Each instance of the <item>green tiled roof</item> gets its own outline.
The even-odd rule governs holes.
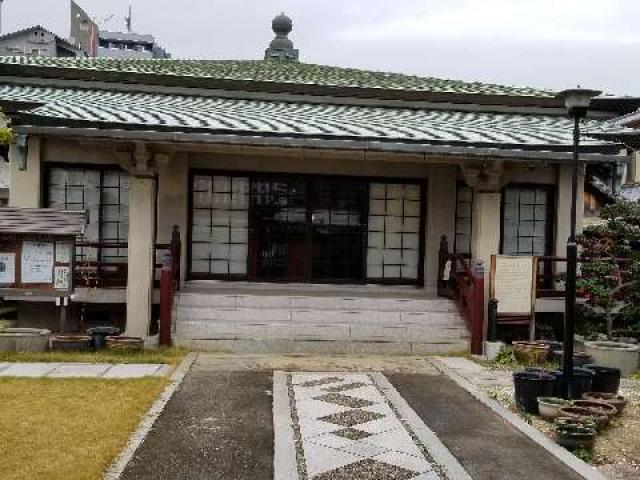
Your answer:
[[[230,81],[249,81],[295,85],[311,85],[328,87],[374,89],[399,91],[486,95],[552,98],[555,92],[538,89],[433,78],[319,65],[290,62],[266,61],[248,61],[137,59],[88,58],[0,57],[0,76],[6,66],[26,66],[65,69],[72,71],[142,74],[168,77],[210,79]]]
[[[551,147],[570,149],[572,142],[572,120],[561,116],[529,115],[511,113],[471,112],[448,110],[413,109],[286,102],[273,100],[240,99],[114,91],[43,87],[5,84],[0,84],[0,100],[43,103],[29,113],[39,124],[50,125],[62,124],[110,129],[116,128],[228,134],[236,135],[273,136],[342,139],[358,139],[444,145],[480,145],[500,148],[505,145],[545,150]],[[601,145],[605,143],[585,138],[585,145]]]

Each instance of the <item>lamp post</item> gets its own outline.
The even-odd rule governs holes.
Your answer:
[[[574,335],[575,329],[576,303],[577,251],[576,233],[577,225],[577,196],[580,162],[579,156],[580,136],[580,120],[585,117],[593,97],[600,95],[600,91],[577,88],[559,92],[558,97],[564,100],[568,113],[574,120],[573,155],[572,189],[571,206],[570,233],[567,245],[566,297],[565,302],[564,341],[563,376],[563,395],[567,400],[570,395],[570,385],[573,375]]]

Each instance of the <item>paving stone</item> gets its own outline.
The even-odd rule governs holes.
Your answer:
[[[410,480],[420,473],[371,459],[367,459],[359,462],[318,475],[314,480],[379,480],[383,479],[388,480]]]
[[[150,376],[158,376],[166,374],[167,370],[170,371],[170,367],[158,364],[118,364],[113,366],[104,374],[104,378],[124,379],[125,378],[140,378]]]
[[[293,401],[283,407],[289,409],[295,408],[287,422],[293,422],[293,439],[299,471],[310,480],[377,480],[388,479],[409,480],[432,471],[431,460],[423,453],[426,448],[407,428],[391,405],[383,390],[374,383],[372,374],[366,373],[291,373],[287,389]],[[276,442],[279,437],[276,431]]]
[[[354,409],[320,418],[323,421],[349,427],[365,423],[382,418],[384,417],[380,414],[379,414],[358,409]]]
[[[56,378],[71,378],[75,377],[92,378],[100,377],[112,367],[108,364],[61,364],[53,371],[48,374],[47,377]]]
[[[353,440],[361,440],[368,437],[373,434],[364,431],[352,428],[346,428],[340,430],[334,431],[333,434],[336,435]]]
[[[418,456],[410,455],[395,451],[387,451],[372,458],[376,460],[420,473],[428,472],[432,470],[431,466],[422,455]]]
[[[356,389],[367,385],[366,383],[360,382],[352,382],[354,383],[349,383],[342,385],[324,388],[323,390],[330,393],[338,393]]]
[[[319,474],[360,461],[362,457],[328,447],[308,442],[305,442],[304,449],[305,461],[309,477],[312,478]]]
[[[0,376],[7,377],[7,376],[18,377],[29,377],[33,378],[42,377],[56,369],[61,364],[51,363],[17,363],[12,365],[0,372]]]
[[[360,408],[368,406],[374,405],[374,402],[365,399],[352,397],[346,395],[342,395],[337,393],[333,393],[315,397],[315,400],[319,400],[325,402],[343,406],[353,408]]]

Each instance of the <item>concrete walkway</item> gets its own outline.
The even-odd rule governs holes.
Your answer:
[[[0,363],[0,377],[52,378],[93,378],[116,379],[126,379],[141,378],[151,376],[167,376],[171,371],[171,367],[163,364],[115,364],[61,363]]]
[[[122,474],[120,480],[149,480],[159,478],[194,480],[204,479],[301,480],[458,480],[462,479],[485,480],[579,480],[583,478],[504,420],[435,368],[423,357],[345,357],[233,356],[200,354],[189,373]]]

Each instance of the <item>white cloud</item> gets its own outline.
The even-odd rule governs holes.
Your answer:
[[[426,1],[406,3],[413,5],[413,10],[401,9],[383,9],[377,18],[365,17],[366,21],[357,22],[335,34],[343,40],[358,42],[431,39],[504,39],[533,42],[563,42],[568,41],[584,43],[640,43],[640,33],[628,19],[640,15],[640,8],[633,3],[622,0],[458,0],[444,4]]]

